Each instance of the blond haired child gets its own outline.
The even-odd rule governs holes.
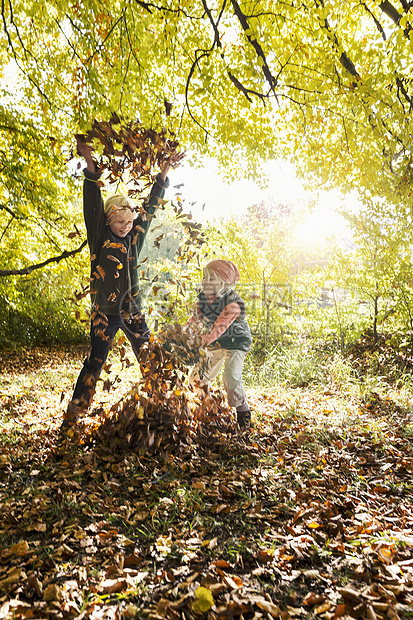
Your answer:
[[[204,329],[202,336],[202,344],[207,347],[209,362],[208,368],[204,373],[198,364],[191,371],[189,380],[191,384],[198,387],[213,380],[219,373],[224,364],[223,381],[228,400],[228,406],[236,408],[237,420],[240,428],[245,429],[250,427],[251,415],[242,379],[243,369],[246,354],[250,350],[252,341],[250,329],[247,321],[244,301],[233,288],[239,280],[239,273],[235,264],[228,260],[217,259],[208,263],[203,270],[202,289],[198,295],[198,299],[192,316],[187,324],[194,324],[201,319]]]
[[[170,166],[169,161],[164,165],[151,190],[148,202],[145,206],[145,215],[138,214],[135,206],[130,199],[119,194],[109,197],[104,204],[98,182],[101,175],[92,156],[92,147],[78,138],[77,142],[78,152],[85,160],[83,195],[83,209],[91,260],[91,289],[92,311],[90,334],[91,343],[60,430],[65,430],[87,410],[94,395],[96,384],[106,360],[114,338],[118,330],[122,329],[129,340],[136,358],[143,343],[149,341],[149,330],[142,312],[138,276],[138,259],[159,198],[163,198],[165,191],[169,184],[167,176]]]

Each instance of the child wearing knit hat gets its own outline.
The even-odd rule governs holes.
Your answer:
[[[250,427],[251,416],[242,378],[243,368],[246,355],[250,349],[252,341],[250,329],[246,317],[245,305],[242,299],[233,288],[239,280],[240,276],[236,265],[229,260],[217,259],[208,263],[203,270],[202,289],[198,295],[198,299],[192,316],[189,320],[188,324],[201,320],[206,330],[202,335],[202,344],[208,348],[208,370],[201,375],[201,368],[197,364],[192,370],[190,376],[190,383],[196,387],[214,380],[224,364],[223,378],[224,388],[227,394],[229,407],[236,407],[238,425],[243,429]]]

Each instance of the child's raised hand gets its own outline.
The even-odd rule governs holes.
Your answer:
[[[171,167],[175,168],[179,166],[186,155],[186,151],[177,152],[179,151],[174,151],[170,156],[168,159],[169,162]]]
[[[80,134],[79,134],[74,137],[76,138],[77,152],[78,154],[86,159],[89,155],[90,157],[93,150],[92,146],[86,143],[84,138],[85,137]]]
[[[172,152],[169,156],[163,165],[161,169],[161,176],[163,180],[165,180],[170,169],[171,168],[175,168],[179,166],[182,160],[186,154],[185,152]]]
[[[87,165],[87,169],[95,173],[96,168],[95,163],[92,156],[93,147],[85,142],[85,137],[81,134],[75,135],[77,147],[77,153],[84,158]]]

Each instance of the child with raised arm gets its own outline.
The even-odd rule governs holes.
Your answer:
[[[158,174],[145,207],[145,214],[137,214],[135,206],[129,198],[121,195],[114,195],[103,202],[98,182],[101,175],[92,156],[92,147],[78,137],[77,142],[78,153],[85,159],[83,194],[83,210],[91,259],[91,291],[92,309],[90,335],[91,343],[61,427],[62,432],[77,421],[78,417],[88,409],[94,395],[96,384],[106,360],[114,338],[118,330],[122,329],[132,345],[133,352],[137,358],[143,343],[149,341],[149,330],[142,312],[138,276],[138,258],[159,199],[163,197],[169,182],[167,175],[170,168],[169,160]]]
[[[252,342],[250,329],[246,317],[245,305],[242,299],[233,288],[240,278],[238,270],[234,263],[228,260],[217,259],[208,263],[203,270],[202,289],[198,295],[198,299],[192,316],[189,320],[188,324],[201,320],[206,330],[202,335],[202,344],[207,346],[209,366],[203,373],[197,364],[190,373],[190,384],[198,387],[215,379],[224,363],[223,381],[228,400],[228,406],[236,408],[237,420],[241,429],[249,428],[251,423],[251,415],[242,379],[244,361]]]

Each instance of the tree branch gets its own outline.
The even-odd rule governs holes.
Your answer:
[[[400,92],[401,92],[406,100],[409,104],[410,109],[409,110],[409,115],[411,111],[413,106],[413,101],[411,97],[409,95],[403,83],[402,79],[400,79],[397,75],[396,79],[397,91],[397,96],[404,110],[404,107],[403,102],[400,97]]]
[[[389,0],[385,0],[380,3],[379,7],[394,23],[398,25],[402,16],[392,4]],[[404,30],[404,34],[407,38],[411,38],[408,36],[412,29],[411,23],[407,23]],[[409,2],[409,9],[411,5]]]
[[[55,108],[60,110],[62,109],[54,105],[45,92],[41,89],[39,85],[31,76],[28,71],[24,70],[20,62],[10,34],[7,25],[6,21],[4,0],[2,0],[1,5],[2,20],[5,34],[14,59],[20,71],[26,76],[29,81],[39,93],[47,102],[50,105],[51,109]],[[26,48],[22,40],[18,29],[14,21],[13,10],[10,2],[9,1],[10,15],[10,20],[16,31],[17,35],[19,41],[25,56],[31,56],[37,64],[37,60]]]
[[[30,274],[34,270],[40,269],[51,263],[55,262],[57,263],[64,259],[68,258],[80,252],[86,245],[86,241],[83,241],[81,245],[76,249],[70,251],[66,250],[59,256],[53,257],[48,259],[40,264],[32,265],[26,268],[20,269],[4,270],[0,270],[0,277],[3,277],[13,275],[26,275]]]
[[[388,0],[384,0],[384,1],[380,3],[379,7],[394,23],[398,24],[401,18],[401,16],[397,10]]]
[[[342,52],[339,58],[340,63],[348,73],[349,73],[358,80],[361,78],[355,66],[351,60],[346,53],[347,52]],[[331,27],[326,17],[324,20],[320,21],[321,25],[332,35],[335,46],[338,51],[340,47],[339,42],[337,36]],[[324,0],[319,0],[315,2],[317,7],[321,6],[324,7]]]
[[[268,65],[266,57],[262,48],[256,38],[251,36],[250,34],[246,34],[247,39],[252,46],[255,50],[258,57],[261,58],[262,64],[262,70],[271,90],[276,97],[275,88],[277,83],[275,78],[272,74]],[[237,2],[237,0],[231,0],[231,3],[234,9],[235,14],[237,17],[245,33],[250,30],[248,21]]]
[[[65,30],[63,29],[60,21],[56,19],[54,21],[57,27],[58,28],[65,39],[73,54],[75,56],[79,59],[78,60],[82,61],[81,57],[80,56],[77,51],[76,47],[71,43],[70,39],[66,34]],[[79,30],[75,25],[71,17],[66,14],[65,18],[70,21],[72,27],[75,29]]]
[[[142,0],[135,0],[137,4],[146,10],[151,14],[154,12],[150,9],[154,9],[157,11],[161,11],[165,13],[169,13],[182,14],[186,17],[190,19],[199,19],[192,16],[184,10],[179,6],[175,9],[164,6],[159,6],[151,2],[145,2]]]
[[[20,218],[21,216],[14,213],[12,209],[5,204],[0,204],[0,209],[4,210],[8,213],[14,218]]]
[[[385,32],[379,21],[375,16],[371,10],[369,8],[365,2],[361,2],[361,6],[362,5],[373,20],[382,37],[385,42],[387,39]]]
[[[11,216],[9,220],[1,235],[0,239],[0,243],[1,242],[8,229],[11,225],[14,219],[14,216]]]
[[[242,92],[250,103],[252,103],[252,98],[248,95],[252,94],[255,95],[261,99],[263,100],[268,96],[253,90],[249,89],[248,89],[233,75],[229,69],[228,68],[227,72],[230,79],[240,92]]]
[[[214,30],[214,44],[221,48],[222,46],[219,36],[218,25],[221,17],[226,5],[226,0],[224,0],[219,17],[215,23],[212,17],[211,11],[207,5],[205,0],[201,0],[205,11]]]
[[[189,114],[194,123],[200,127],[206,133],[206,137],[210,135],[206,128],[203,127],[194,116],[190,108],[188,95],[190,82],[195,71],[195,70],[202,58],[209,57],[216,46],[221,47],[217,25],[213,22],[212,17],[206,4],[205,0],[202,0],[204,9],[208,16],[214,29],[214,41],[209,49],[198,49],[195,53],[195,59],[191,67],[186,81],[185,92],[185,104]],[[224,9],[226,0],[224,2],[217,23],[218,23]],[[198,57],[198,51],[200,54]]]
[[[217,47],[222,48],[222,46],[219,35],[218,26],[220,20],[223,12],[226,6],[226,0],[224,0],[218,19],[214,22],[211,11],[207,5],[206,0],[202,0],[202,4],[212,26],[214,31],[214,43]],[[253,90],[244,87],[242,83],[234,76],[230,69],[227,69],[228,76],[237,89],[244,94],[247,100],[252,104],[252,98],[248,95],[252,94],[263,100],[268,96]],[[224,54],[222,51],[221,55],[224,60]]]
[[[209,136],[209,132],[204,128],[194,116],[190,108],[189,101],[189,87],[192,76],[198,64],[202,58],[209,56],[215,44],[214,44],[211,50],[197,50],[195,53],[195,59],[192,65],[187,78],[185,89],[185,101],[186,107],[191,118],[194,122],[197,125]],[[202,53],[198,56],[198,52]]]
[[[125,8],[122,12],[121,16],[114,22],[109,31],[104,38],[100,43],[96,49],[89,56],[83,64],[86,66],[90,64],[95,56],[97,55],[104,46],[104,45],[118,25],[122,20],[123,20],[126,9]]]

